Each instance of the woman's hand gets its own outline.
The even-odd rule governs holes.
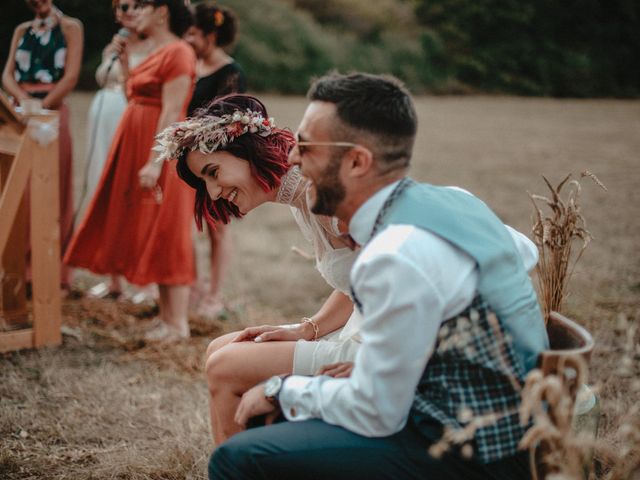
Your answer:
[[[297,324],[275,326],[269,325],[265,325],[245,328],[232,342],[252,341],[256,342],[275,341],[296,341],[301,339],[310,340],[314,337],[313,327],[308,323],[301,323]]]
[[[161,163],[151,161],[147,162],[143,168],[139,170],[138,174],[140,186],[146,189],[151,189],[155,187],[162,171],[162,163]]]
[[[346,378],[350,377],[352,371],[354,366],[354,362],[342,362],[326,365],[325,365],[318,370],[315,375],[325,375],[330,376],[336,378]]]
[[[114,54],[119,57],[122,62],[122,57],[128,55],[127,48],[129,42],[128,38],[117,33],[112,37],[112,41],[105,47],[103,51],[103,55],[108,55],[109,58],[112,58]]]

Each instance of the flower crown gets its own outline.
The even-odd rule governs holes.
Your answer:
[[[265,137],[273,133],[275,123],[273,118],[264,118],[261,113],[248,109],[244,111],[236,110],[232,113],[219,116],[206,116],[190,118],[182,122],[175,123],[166,128],[155,137],[157,144],[153,149],[161,154],[154,161],[160,163],[166,160],[175,159],[182,155],[186,150],[193,151],[197,149],[204,154],[209,154],[231,143],[237,138],[246,133],[253,133]]]

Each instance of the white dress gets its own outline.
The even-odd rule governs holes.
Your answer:
[[[290,205],[294,217],[305,238],[313,245],[317,269],[328,284],[346,295],[350,297],[350,269],[359,253],[346,247],[333,248],[331,239],[339,240],[338,220],[334,217],[317,216],[311,213],[309,205],[309,182],[302,179],[298,166],[293,168],[283,177],[276,201]],[[323,365],[340,362],[353,361],[360,343],[358,332],[363,318],[355,308],[345,326],[315,341],[298,340],[294,351],[293,374],[300,375],[312,375]]]
[[[94,97],[89,110],[86,142],[86,189],[84,198],[88,199],[92,198],[102,173],[111,144],[122,114],[126,107],[127,103],[123,85],[124,81],[120,60],[113,62],[110,55],[104,55],[103,60],[96,72],[96,79],[101,88]],[[139,53],[129,55],[129,68],[133,68],[145,58],[146,54]]]

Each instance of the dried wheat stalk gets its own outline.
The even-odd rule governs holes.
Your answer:
[[[519,448],[538,451],[538,459],[532,456],[531,472],[534,480],[540,480],[534,461],[542,461],[545,465],[545,479],[580,479],[585,465],[585,460],[595,445],[593,438],[576,434],[572,427],[573,414],[576,397],[575,388],[585,382],[588,368],[584,359],[580,356],[570,356],[560,359],[556,374],[545,374],[539,369],[532,370],[527,376],[522,395],[522,401],[519,412],[521,424],[525,425],[531,420],[533,425],[520,441]]]
[[[570,179],[570,173],[554,188],[546,177],[542,177],[550,191],[550,197],[528,193],[534,206],[533,233],[534,240],[539,250],[539,261],[536,267],[539,288],[544,316],[546,322],[551,311],[560,311],[564,300],[567,294],[567,285],[576,264],[592,238],[591,234],[586,228],[586,223],[580,211],[579,199],[581,191],[580,181]],[[581,178],[588,177],[606,191],[606,187],[597,178],[593,173],[586,171],[581,174]],[[583,242],[580,250],[572,255],[572,249],[575,239],[579,239]],[[570,189],[565,199],[561,197],[562,189],[566,186]],[[539,203],[548,206],[549,214],[545,215]]]

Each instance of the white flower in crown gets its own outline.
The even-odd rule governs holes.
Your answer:
[[[156,144],[152,149],[160,153],[154,162],[161,162],[179,157],[185,151],[191,151],[198,150],[205,154],[209,154],[231,143],[237,138],[247,133],[252,133],[265,137],[270,135],[275,127],[275,120],[271,117],[265,118],[259,113],[248,109],[244,111],[237,110],[231,114],[219,116],[206,116],[193,118],[173,124],[165,129],[156,136]]]

